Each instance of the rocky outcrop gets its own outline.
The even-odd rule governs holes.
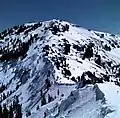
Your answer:
[[[97,84],[93,87],[93,90],[95,90],[96,97],[96,101],[100,100],[104,100],[105,99],[105,95],[104,94],[99,88]]]

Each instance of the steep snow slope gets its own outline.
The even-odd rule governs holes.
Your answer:
[[[101,113],[103,97],[99,102],[95,99],[97,95],[93,89],[92,91],[92,84],[90,87],[82,89],[85,84],[89,84],[102,83],[106,81],[114,81],[118,86],[119,84],[120,69],[119,58],[120,36],[112,34],[94,31],[86,29],[64,21],[60,21],[54,19],[54,20],[42,22],[34,23],[28,23],[20,26],[16,26],[10,29],[3,31],[0,35],[1,40],[0,41],[0,77],[1,87],[3,83],[5,86],[4,90],[0,93],[2,96],[4,92],[8,96],[3,100],[1,96],[1,104],[6,103],[8,104],[8,106],[12,103],[16,96],[18,96],[21,104],[22,104],[23,117],[26,117],[26,113],[31,112],[31,118],[43,117],[45,110],[48,117],[67,117],[71,117],[76,115],[74,114],[80,114],[75,118],[79,118],[79,116],[87,118],[103,117],[105,116]],[[52,100],[49,103],[46,99],[47,104],[41,107],[41,99],[43,98],[43,94],[47,100],[49,95],[52,96]],[[69,98],[71,102],[69,107],[65,108],[65,110],[60,112],[60,114],[57,113],[60,108],[64,109],[62,108],[64,101],[67,105]],[[71,91],[78,94],[75,99],[70,97],[71,95]],[[50,109],[55,114],[51,114],[49,110],[47,112],[46,109]],[[58,95],[58,89],[60,93]],[[59,104],[56,106],[57,102]],[[77,106],[78,102],[80,104]],[[80,97],[83,96],[83,98]]]

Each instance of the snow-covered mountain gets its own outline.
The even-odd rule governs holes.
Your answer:
[[[23,118],[65,118],[116,118],[120,117],[120,112],[119,114],[120,106],[118,104],[120,96],[119,94],[120,88],[119,90],[120,82],[119,84],[120,70],[120,36],[118,35],[95,31],[81,27],[71,23],[59,20],[54,20],[42,22],[32,23],[27,23],[23,25],[15,26],[0,33],[0,97],[0,101],[2,106],[5,102],[8,108],[13,102],[17,96],[22,106],[22,110]]]

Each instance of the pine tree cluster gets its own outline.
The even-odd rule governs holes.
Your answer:
[[[22,118],[22,109],[20,104],[19,103],[18,97],[17,96],[15,101],[13,101],[12,106],[11,104],[8,108],[6,104],[5,103],[2,107],[0,104],[0,118]]]

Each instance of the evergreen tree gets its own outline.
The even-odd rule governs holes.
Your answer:
[[[2,106],[0,104],[0,118],[2,117]]]
[[[44,118],[46,118],[46,110],[44,113]]]
[[[26,117],[29,117],[31,114],[30,110],[27,110],[26,113]]]
[[[57,91],[57,95],[59,95],[59,88]]]
[[[22,111],[20,103],[19,105],[19,100],[17,95],[16,97],[15,105],[16,117],[14,118],[22,118]]]
[[[51,88],[50,80],[47,78],[45,82],[46,84],[47,89],[49,89],[50,86]]]
[[[48,95],[48,103],[52,102],[53,101],[53,97],[49,95],[51,94],[48,94]]]
[[[70,44],[64,43],[64,52],[63,53],[67,55],[68,55],[69,52],[70,54]]]
[[[51,97],[49,93],[48,95],[48,103],[52,102],[51,101]]]
[[[7,99],[6,98],[6,96],[4,92],[3,94],[3,100]]]
[[[80,76],[77,77],[78,81],[79,83],[81,79],[80,80]]]
[[[46,100],[45,95],[43,95],[41,101],[41,106],[45,105],[46,104]]]
[[[22,118],[22,108],[20,104],[19,105],[19,101],[18,96],[16,96],[16,100],[14,101],[13,102],[13,110],[15,113],[15,118]]]
[[[93,51],[92,46],[88,46],[85,51],[83,58],[83,59],[88,58],[89,60],[92,56],[93,58]]]
[[[16,110],[16,117],[14,118],[22,118],[22,111],[21,106],[22,105],[18,104]]]
[[[97,55],[97,59],[94,61],[99,65],[101,65],[101,56],[99,55]]]
[[[41,89],[40,92],[41,98],[43,95],[43,93]]]
[[[13,111],[12,104],[9,109],[9,118],[13,118]]]
[[[84,72],[81,76],[81,81],[85,81],[85,75]]]
[[[8,114],[9,114],[8,110],[6,106],[6,104],[4,104],[3,107],[3,118],[8,118]]]
[[[37,110],[39,110],[39,104],[36,109]]]

